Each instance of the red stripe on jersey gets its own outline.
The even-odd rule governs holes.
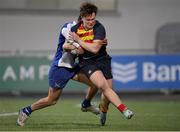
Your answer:
[[[77,29],[77,33],[80,38],[84,41],[90,43],[92,43],[94,38],[94,34],[93,29],[87,30],[85,30],[82,24],[81,24],[79,28]]]

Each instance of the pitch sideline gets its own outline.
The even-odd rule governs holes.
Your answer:
[[[12,116],[17,115],[18,115],[18,112],[14,112],[12,113],[0,113],[0,117]]]

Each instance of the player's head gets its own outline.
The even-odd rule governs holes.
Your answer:
[[[97,6],[91,3],[87,2],[83,3],[80,7],[80,16],[83,22],[84,27],[88,29],[94,28],[92,27],[95,25],[96,21],[96,15],[98,11],[98,10]]]

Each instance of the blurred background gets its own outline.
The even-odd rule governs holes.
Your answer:
[[[174,94],[180,92],[180,29],[180,0],[90,0],[93,2],[99,7],[99,11],[97,18],[106,28],[108,42],[107,51],[112,57],[112,70],[114,78],[114,87],[117,92],[128,93],[153,93]],[[47,92],[48,88],[48,82],[47,78],[48,70],[57,47],[59,31],[61,27],[64,23],[76,20],[79,14],[79,5],[86,0],[0,0],[0,95],[20,96],[32,94],[42,94]],[[84,93],[87,86],[72,81],[65,87],[65,93]]]

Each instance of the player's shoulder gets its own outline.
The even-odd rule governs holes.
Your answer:
[[[76,21],[70,21],[72,22],[68,22],[64,24],[62,28],[70,28],[77,24]]]
[[[76,32],[78,28],[79,28],[82,23],[83,22],[79,22],[71,28],[71,29],[72,32]]]
[[[102,25],[104,24],[102,24],[98,21],[96,21],[96,23],[93,28],[94,30],[94,32],[99,32],[100,31],[104,32],[105,31],[105,27]]]
[[[96,23],[94,27],[95,28],[102,29],[100,28],[104,29],[104,25],[97,20],[96,19]]]

